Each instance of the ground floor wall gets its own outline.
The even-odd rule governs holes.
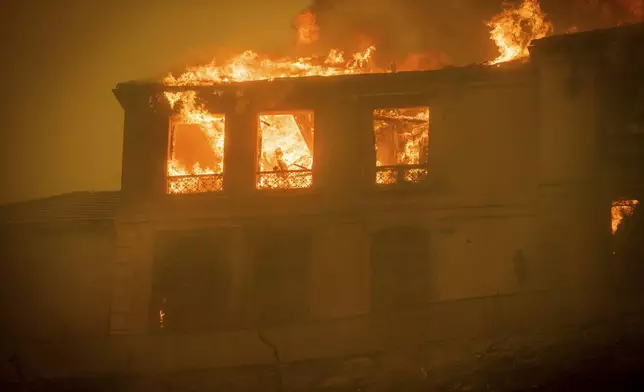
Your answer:
[[[537,268],[534,235],[535,218],[530,204],[507,207],[478,207],[451,209],[381,211],[367,214],[348,214],[341,216],[317,215],[302,215],[285,218],[160,220],[156,221],[124,221],[120,223],[114,271],[111,334],[146,333],[150,330],[150,304],[153,288],[155,258],[158,258],[159,234],[188,233],[203,230],[220,230],[226,237],[226,257],[229,277],[227,299],[229,306],[238,313],[247,314],[252,307],[252,271],[254,267],[247,233],[258,228],[281,229],[285,228],[310,232],[312,240],[311,256],[308,260],[307,285],[308,321],[353,317],[372,313],[373,275],[372,249],[377,239],[376,234],[384,230],[410,227],[422,230],[422,236],[411,246],[425,250],[424,268],[420,270],[425,287],[422,302],[435,302],[513,293],[540,288],[539,276],[533,273]]]
[[[193,219],[157,220],[129,218],[119,220],[112,269],[109,336],[67,336],[36,340],[28,337],[4,342],[2,348],[4,374],[15,379],[18,368],[30,377],[101,377],[113,374],[133,375],[181,372],[196,369],[236,366],[273,366],[278,362],[285,364],[397,352],[402,348],[432,347],[415,366],[427,370],[480,355],[480,346],[509,336],[518,337],[544,332],[565,341],[567,332],[595,322],[608,322],[610,336],[619,336],[626,327],[617,322],[623,314],[639,314],[639,304],[630,297],[619,298],[596,287],[553,285],[545,276],[537,229],[545,221],[536,218],[533,205],[518,205],[418,210],[412,208],[359,215],[332,216],[311,214],[291,217],[288,221],[273,219]],[[246,314],[249,308],[249,272],[253,269],[248,242],[248,227],[286,227],[311,231],[313,238],[306,298],[308,316],[290,323],[264,325],[251,321],[227,329],[192,334],[154,332],[150,316],[158,233],[190,232],[201,229],[220,229],[225,232],[230,276],[228,307]],[[427,267],[422,277],[427,287],[422,301],[411,306],[383,311],[373,308],[373,265],[371,261],[375,234],[392,227],[414,227],[423,229],[418,247],[425,249]],[[573,245],[578,247],[583,235],[582,229],[575,231]]]

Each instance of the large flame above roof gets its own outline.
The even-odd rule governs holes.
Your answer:
[[[546,14],[542,11],[538,0],[524,0],[520,5],[507,7],[503,11],[486,23],[491,29],[490,37],[495,43],[500,53],[498,57],[490,62],[490,64],[497,64],[522,58],[527,58],[529,55],[529,45],[533,40],[542,38],[553,32],[553,25],[545,19]]]
[[[191,67],[178,76],[170,74],[164,80],[165,85],[205,85],[256,80],[270,80],[278,78],[317,76],[329,76],[381,72],[387,72],[392,68],[386,67],[377,67],[373,58],[376,45],[366,45],[363,50],[348,54],[338,49],[332,49],[323,56],[294,58],[275,58],[249,50],[245,51],[222,62],[213,61],[209,64]],[[527,57],[529,44],[534,40],[544,37],[553,31],[553,25],[545,20],[545,13],[541,10],[538,0],[524,0],[517,6],[508,6],[486,23],[491,29],[490,36],[499,50],[500,55],[489,63],[496,64]],[[306,11],[295,18],[298,45],[309,45],[317,40],[320,34],[315,15],[310,11]],[[408,67],[404,70],[420,70],[424,68],[417,62],[405,61],[404,64],[415,64],[416,68]],[[418,57],[417,53],[410,53],[410,57]],[[444,63],[442,56],[440,63]]]
[[[256,80],[269,80],[277,78],[316,76],[330,76],[374,72],[376,70],[371,61],[375,46],[370,46],[364,50],[347,56],[340,50],[332,49],[326,57],[310,57],[294,59],[285,58],[275,59],[248,50],[220,64],[213,61],[211,64],[189,68],[182,74],[176,77],[172,75],[167,76],[163,81],[168,85],[203,85]]]

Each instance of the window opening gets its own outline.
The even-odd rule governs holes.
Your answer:
[[[167,194],[184,194],[223,191],[224,151],[225,129],[225,116],[220,114],[212,114],[201,111],[171,123],[169,152],[167,166]]]
[[[418,107],[414,108],[394,108],[376,109],[373,113],[373,124],[375,140],[376,164],[376,185],[392,185],[402,183],[418,183],[426,180],[428,173],[427,165],[428,161],[429,131],[430,116],[429,107]]]
[[[313,151],[314,121],[313,111],[299,111],[277,114],[263,114],[259,116],[258,149],[258,171],[256,181],[256,189],[294,189],[311,188],[313,180],[312,170],[313,162]]]

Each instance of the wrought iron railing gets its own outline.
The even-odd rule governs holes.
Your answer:
[[[310,188],[313,183],[313,175],[311,170],[297,170],[293,171],[281,171],[261,172],[257,173],[256,182],[256,189],[303,189]]]
[[[428,169],[426,165],[397,165],[393,166],[380,166],[376,167],[376,184],[380,186],[387,186],[403,184],[416,184],[425,182],[428,177]]]
[[[188,194],[212,192],[219,192],[223,191],[223,174],[209,174],[207,175],[196,175],[174,176],[167,177],[167,194]]]

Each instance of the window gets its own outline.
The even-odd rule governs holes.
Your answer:
[[[633,215],[635,211],[636,206],[639,204],[638,200],[616,200],[618,201],[613,201],[611,209],[611,227],[613,235],[616,235],[618,231],[622,228],[624,221],[630,219]]]
[[[371,286],[372,292],[372,309],[379,310],[402,308],[417,305],[426,301],[427,293],[429,253],[428,245],[429,233],[424,229],[412,227],[387,228],[372,235],[371,256],[372,280]]]
[[[231,285],[230,275],[227,267],[228,253],[226,235],[224,231],[169,232],[158,235],[155,247],[155,258],[152,295],[150,311],[150,326],[153,331],[172,333],[190,333],[207,332],[219,329],[228,325],[232,322],[228,301]]]
[[[373,113],[373,122],[375,141],[376,163],[376,184],[383,186],[404,183],[418,183],[424,181],[427,177],[428,147],[430,114],[428,107],[418,107],[414,108],[400,108],[376,109]]]
[[[644,234],[644,223],[641,206],[637,199],[614,201],[611,208],[612,232],[612,249],[613,259],[611,265],[618,270],[617,281],[620,287],[628,287],[637,288],[641,287],[641,282],[644,275],[644,244],[642,241]]]
[[[277,114],[264,114],[259,116],[258,149],[258,170],[256,182],[257,189],[297,189],[308,188],[312,187],[313,146],[314,124],[312,111],[300,111]]]
[[[225,116],[200,112],[191,113],[190,117],[185,115],[181,122],[177,121],[171,124],[169,149],[167,168],[167,194],[184,194],[193,193],[216,192],[223,191],[224,150],[225,128]]]
[[[253,281],[254,301],[256,313],[260,323],[276,323],[293,321],[307,317],[309,306],[309,267],[312,255],[312,238],[309,232],[298,230],[279,229],[253,233],[251,244],[254,268]]]
[[[621,257],[632,252],[634,242],[638,244],[639,240],[632,241],[637,237],[637,226],[638,220],[636,214],[638,211],[639,200],[620,199],[612,201],[611,212],[612,251],[612,254]]]

